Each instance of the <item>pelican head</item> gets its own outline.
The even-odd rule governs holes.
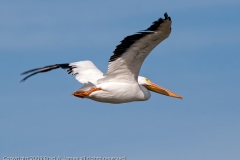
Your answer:
[[[154,92],[164,95],[172,97],[177,98],[183,99],[183,97],[169,90],[157,85],[152,82],[147,78],[145,77],[139,76],[138,79],[138,83],[143,86],[147,89]]]

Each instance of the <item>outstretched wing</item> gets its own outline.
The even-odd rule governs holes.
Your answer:
[[[156,46],[170,35],[171,29],[171,19],[166,12],[164,15],[165,19],[161,18],[154,22],[153,23],[148,29],[141,31],[133,35],[128,36],[121,41],[121,42],[116,48],[113,53],[114,53],[110,58],[107,72],[105,75],[104,81],[119,81],[124,82],[124,81],[128,82],[132,80],[133,81],[137,81],[138,75],[142,64],[145,59],[148,55]]]
[[[81,61],[72,63],[59,64],[51,65],[40,68],[33,69],[25,72],[20,75],[24,75],[29,74],[24,78],[20,81],[22,82],[29,78],[30,77],[39,73],[42,73],[50,71],[54,69],[62,68],[63,69],[67,69],[68,74],[70,74],[75,75],[77,80],[82,83],[85,84],[89,82],[93,83],[94,85],[97,81],[97,80],[103,77],[103,73],[90,61]]]

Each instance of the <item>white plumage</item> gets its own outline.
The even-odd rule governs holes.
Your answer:
[[[76,75],[76,79],[81,83],[85,84],[89,82],[94,83],[92,84],[97,84],[97,80],[103,78],[103,73],[90,61],[79,61],[81,62],[70,63],[70,67],[71,66],[73,67],[72,72],[73,75]]]
[[[30,70],[23,73],[24,74],[32,73],[25,78],[21,81],[25,81],[28,78],[36,74],[49,71],[56,68],[68,69],[68,73],[76,76],[76,79],[84,85],[80,89],[73,93],[74,96],[82,98],[88,98],[96,101],[110,103],[123,103],[135,101],[141,101],[148,100],[151,95],[149,90],[155,92],[165,95],[178,98],[183,98],[177,94],[173,92],[156,85],[146,78],[139,76],[139,72],[143,62],[150,52],[161,42],[168,37],[171,31],[171,18],[165,13],[164,15],[165,19],[161,18],[154,22],[148,29],[126,37],[121,42],[116,48],[113,55],[110,58],[107,72],[104,74],[90,61],[83,61],[71,63],[61,64],[52,65],[40,68]]]

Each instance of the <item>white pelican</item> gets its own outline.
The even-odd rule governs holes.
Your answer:
[[[165,18],[160,18],[156,21],[148,28],[135,34],[125,37],[121,42],[116,48],[110,58],[107,72],[103,74],[91,61],[82,61],[71,63],[61,64],[57,64],[34,69],[21,73],[24,74],[32,73],[21,80],[24,81],[28,78],[36,74],[46,72],[58,68],[67,69],[68,73],[76,76],[76,79],[84,85],[80,89],[73,93],[74,96],[82,98],[88,98],[96,101],[110,103],[123,103],[135,101],[144,101],[149,99],[151,95],[149,90],[157,93],[177,98],[183,99],[183,97],[171,91],[161,87],[155,84],[145,77],[139,76],[139,72],[142,64],[144,60],[148,55],[156,46],[170,35],[171,29],[171,19],[166,12],[164,15]]]

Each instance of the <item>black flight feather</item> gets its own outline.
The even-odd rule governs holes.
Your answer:
[[[169,17],[167,13],[165,13],[164,16],[165,19],[159,18],[157,21],[153,22],[153,23],[150,27],[145,30],[138,32],[135,34],[125,37],[118,46],[117,45],[115,50],[114,50],[113,54],[110,58],[109,62],[113,62],[114,61],[120,57],[126,52],[126,50],[130,48],[135,42],[148,35],[154,33],[165,20],[167,20],[171,21],[171,18]]]

